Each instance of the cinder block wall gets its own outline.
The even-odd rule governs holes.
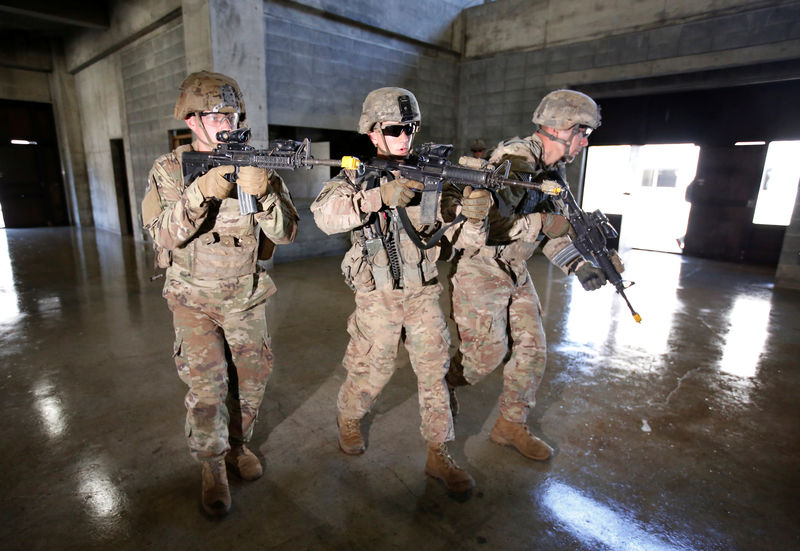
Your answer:
[[[564,87],[580,88],[587,85],[800,58],[800,2],[769,2],[744,0],[680,2],[637,2],[629,0],[611,0],[602,3],[512,0],[497,1],[465,10],[465,59],[462,64],[458,89],[459,103],[459,146],[466,148],[470,140],[480,136],[492,143],[512,135],[530,133],[532,111],[546,91]]]
[[[269,123],[274,124],[355,131],[363,99],[369,91],[382,86],[401,86],[414,92],[420,103],[423,116],[422,140],[451,140],[456,132],[456,108],[454,92],[458,84],[458,54],[441,45],[435,36],[408,41],[354,19],[332,19],[317,11],[306,10],[294,3],[265,2],[265,21]],[[397,15],[404,21],[393,20],[396,26],[419,31],[419,21],[415,14],[426,13],[425,20],[435,18],[429,12],[428,3],[415,0]],[[381,24],[376,2],[361,1],[363,10],[349,9],[347,13],[356,18],[362,13],[369,23]],[[450,19],[458,14],[456,9]]]
[[[169,151],[169,131],[186,127],[183,123],[172,118],[178,88],[186,75],[183,24],[177,19],[149,34],[120,52],[120,67],[124,91],[124,106],[130,155],[129,163],[135,197],[131,197],[131,203],[136,213],[140,213],[140,206],[145,194],[148,172],[157,157]],[[134,217],[133,224],[135,228],[141,228],[141,220]]]

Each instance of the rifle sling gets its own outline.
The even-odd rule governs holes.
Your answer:
[[[397,207],[398,214],[404,229],[411,240],[420,250],[427,250],[437,245],[448,229],[457,223],[464,221],[467,218],[460,214],[451,222],[443,226],[430,237],[427,243],[424,243],[416,231],[408,216],[405,208],[401,207]]]

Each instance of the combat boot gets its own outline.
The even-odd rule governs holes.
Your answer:
[[[450,363],[445,379],[449,387],[453,387],[466,386],[470,384],[463,375],[464,366],[454,358]]]
[[[549,459],[552,454],[552,448],[542,440],[531,434],[529,429],[525,423],[516,423],[509,421],[500,414],[490,434],[490,440],[501,445],[511,446],[515,448],[523,455],[531,459],[541,461]]]
[[[225,461],[240,478],[247,481],[255,480],[261,477],[263,473],[263,469],[259,460],[256,455],[243,444],[239,445],[233,445],[225,457]]]
[[[231,504],[231,499],[225,464],[224,460],[221,459],[213,461],[202,461],[202,494],[201,499],[203,508],[209,515],[217,517],[225,515],[230,510]]]
[[[360,418],[345,418],[337,414],[337,424],[339,432],[338,439],[339,446],[342,451],[349,455],[359,455],[364,453],[365,449],[365,443],[360,428]]]
[[[447,449],[446,443],[438,443],[428,442],[427,449],[427,460],[425,470],[426,474],[442,481],[450,492],[461,493],[468,491],[475,486],[475,481],[469,474],[458,466],[450,455]]]

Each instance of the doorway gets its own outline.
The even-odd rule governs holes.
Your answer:
[[[69,222],[61,172],[52,106],[46,103],[0,100],[0,206],[4,227],[14,228],[65,225]]]
[[[691,205],[685,199],[685,191],[696,175],[700,147],[690,144],[668,144],[593,146],[588,149],[585,181],[583,195],[583,209],[589,212],[599,209],[607,215],[620,233],[619,246],[620,250],[633,248],[681,254]]]
[[[123,235],[131,235],[133,231],[130,198],[125,161],[124,145],[122,139],[110,139],[110,148],[118,211],[120,233]]]

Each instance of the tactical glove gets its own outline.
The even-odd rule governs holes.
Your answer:
[[[466,186],[463,191],[462,206],[461,212],[468,220],[477,221],[483,220],[487,217],[493,202],[490,192],[484,189],[473,190],[470,186]]]
[[[381,198],[384,204],[389,207],[406,207],[414,196],[414,189],[418,190],[422,190],[424,186],[419,182],[400,177],[393,180],[381,183],[380,188],[380,192]]]
[[[246,166],[241,168],[238,175],[237,182],[243,192],[258,198],[265,195],[268,187],[268,175],[267,170],[250,166]]]
[[[563,215],[548,213],[541,213],[542,231],[547,237],[552,238],[560,237],[568,233],[570,225],[567,219]]]
[[[575,274],[585,290],[590,291],[596,290],[602,287],[607,281],[605,276],[601,270],[595,267],[590,263],[585,261],[576,269]]]
[[[196,179],[197,185],[203,196],[207,199],[214,197],[221,200],[227,198],[233,188],[234,184],[225,179],[224,175],[234,172],[234,166],[221,166],[219,167],[214,167],[205,174]]]

